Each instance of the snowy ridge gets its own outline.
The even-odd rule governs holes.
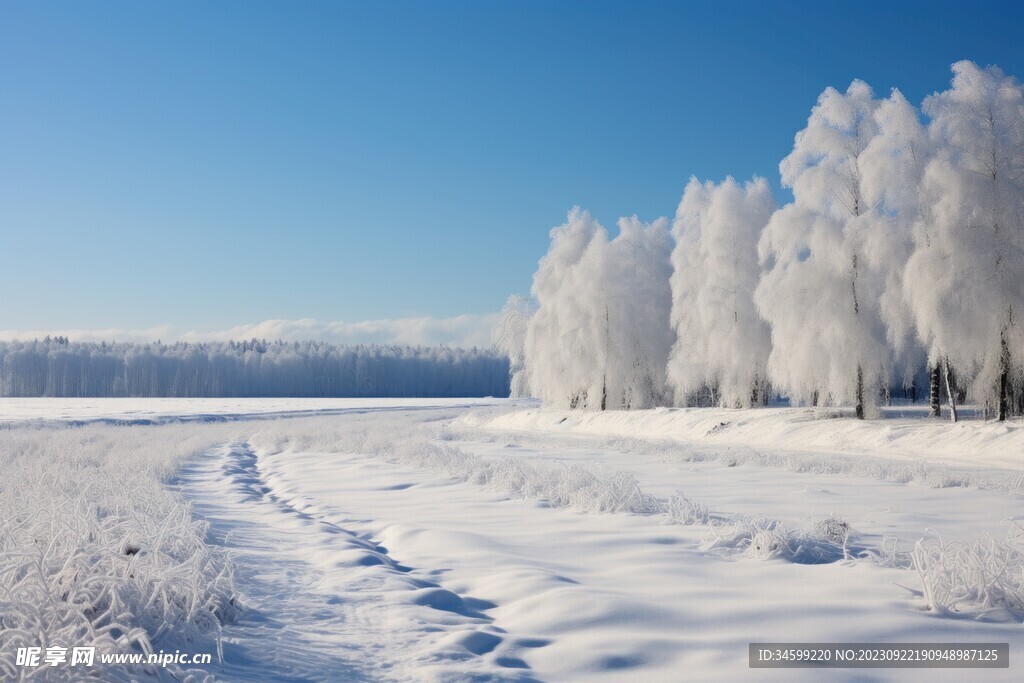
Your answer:
[[[1024,421],[1001,423],[966,420],[956,423],[946,421],[922,419],[924,409],[886,409],[884,420],[863,421],[840,419],[841,413],[833,409],[771,408],[744,410],[713,408],[672,409],[659,408],[645,411],[566,411],[543,409],[519,410],[496,415],[483,412],[468,414],[456,422],[455,426],[527,432],[542,431],[550,433],[670,441],[697,445],[712,444],[744,446],[771,449],[932,461],[958,465],[984,466],[1024,470]]]
[[[343,527],[368,531],[411,566],[443,568],[446,588],[495,604],[487,611],[508,634],[500,634],[539,679],[564,681],[676,680],[684,669],[707,679],[746,672],[745,643],[774,632],[808,640],[875,640],[909,634],[926,641],[954,637],[1019,641],[1016,609],[999,591],[1014,590],[1014,568],[986,584],[980,576],[946,572],[941,550],[927,573],[914,572],[909,553],[925,528],[912,500],[926,501],[925,517],[953,495],[979,501],[963,510],[980,510],[980,521],[961,524],[960,528],[988,527],[986,520],[1014,509],[1014,500],[980,489],[937,489],[856,480],[848,486],[832,474],[800,474],[751,466],[739,468],[708,460],[678,467],[647,451],[624,453],[581,446],[550,431],[533,432],[536,448],[516,446],[519,433],[493,431],[493,441],[462,441],[448,423],[412,415],[376,419],[371,415],[287,425],[269,425],[251,438],[273,488],[334,519],[348,508]],[[543,482],[571,470],[613,474],[635,469],[627,499],[653,501],[652,507],[565,504],[572,496],[548,497],[553,489]],[[567,477],[561,484],[581,484],[582,501],[610,500],[586,487],[589,477]],[[878,508],[878,500],[889,494],[907,502],[907,511]],[[672,493],[682,487],[695,498]],[[880,614],[887,625],[880,634]]]

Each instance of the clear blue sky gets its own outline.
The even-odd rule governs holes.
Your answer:
[[[671,216],[687,178],[763,175],[778,189],[777,167],[822,89],[862,77],[882,95],[896,85],[913,101],[948,85],[950,63],[965,57],[1024,77],[1024,13],[1020,4],[752,2],[245,2],[3,2],[0,13],[0,330],[171,326],[180,329],[218,329],[275,318],[335,321],[496,312],[510,292],[526,292],[550,230],[574,203],[588,208],[611,228],[619,215]]]

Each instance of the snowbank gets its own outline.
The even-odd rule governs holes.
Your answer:
[[[739,445],[767,449],[937,460],[963,465],[1024,469],[1024,421],[1000,423],[994,421],[966,420],[957,423],[925,417],[925,407],[884,408],[883,419],[862,421],[851,419],[834,409],[772,408],[745,410],[703,408],[592,412],[543,409],[527,409],[497,415],[485,413],[470,414],[458,421],[460,426],[485,429],[673,441],[700,444]]]

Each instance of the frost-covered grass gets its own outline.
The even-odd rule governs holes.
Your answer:
[[[707,505],[689,498],[680,491],[664,500],[644,491],[633,472],[611,468],[599,463],[546,464],[515,457],[485,458],[446,443],[439,443],[413,428],[391,427],[385,431],[373,427],[363,430],[326,428],[321,424],[309,431],[284,430],[280,427],[264,430],[251,440],[257,449],[273,453],[288,451],[344,451],[372,455],[390,463],[421,468],[506,494],[545,501],[551,508],[565,508],[584,513],[627,513],[664,516],[669,524],[710,527],[705,549],[721,555],[743,556],[763,560],[776,559],[803,564],[827,563],[852,557],[847,545],[852,531],[846,522],[834,517],[817,521],[808,529],[797,528],[773,519],[740,515],[723,515],[713,518]]]
[[[320,450],[356,452],[377,456],[388,462],[417,467],[441,473],[461,481],[483,486],[489,489],[527,498],[545,500],[552,508],[567,508],[581,512],[628,512],[642,514],[657,514],[665,511],[665,504],[642,490],[633,474],[596,465],[573,464],[567,467],[534,464],[515,458],[486,459],[473,455],[457,447],[436,442],[407,428],[397,427],[393,429],[360,431],[324,429],[320,431],[297,433],[293,430],[269,429],[259,433],[250,441],[256,448],[271,452]]]
[[[665,506],[665,511],[672,523],[683,525],[701,525],[708,524],[710,515],[707,505],[689,499],[682,492],[678,492],[669,498]]]
[[[848,546],[850,531],[847,523],[832,516],[814,523],[810,529],[796,529],[776,520],[763,517],[751,517],[739,515],[719,524],[711,524],[706,538],[705,549],[718,554],[738,554],[754,559],[764,560],[779,559],[799,564],[824,564],[852,558]]]
[[[23,428],[0,430],[0,679],[82,677],[86,673],[81,665],[31,668],[15,666],[17,647],[95,646],[98,653],[173,651],[220,654],[219,629],[238,609],[229,558],[205,543],[207,524],[194,518],[189,505],[168,485],[181,461],[215,441],[223,426],[167,426],[155,427]],[[181,669],[150,667],[134,670],[128,665],[93,669],[91,675],[104,679],[137,679],[140,674],[181,679]]]
[[[937,532],[931,531],[916,544],[912,554],[913,562],[924,588],[924,597],[929,609],[943,616],[958,616],[1003,621],[1024,621],[1024,528],[1019,523],[1011,521],[1005,539],[1000,539],[988,534],[969,542],[955,541],[945,542]]]
[[[828,419],[807,421],[800,410],[759,411],[748,426],[737,426],[738,438],[744,438],[756,424],[762,431],[763,448],[714,443],[730,425],[718,418],[736,411],[706,409],[686,411],[644,411],[633,414],[622,413],[566,415],[564,411],[523,411],[488,417],[486,411],[472,414],[448,426],[441,434],[448,439],[464,438],[544,448],[552,443],[553,431],[560,446],[659,457],[669,461],[780,469],[802,475],[860,478],[939,489],[972,488],[1016,495],[1024,488],[1024,473],[967,467],[976,447],[988,451],[1001,444],[1012,448],[1022,433],[1016,427],[979,423],[950,426],[945,422],[906,420],[895,426],[884,422],[851,426]],[[945,541],[937,533],[921,530],[909,538],[920,538],[911,552],[899,549],[896,538],[885,536],[878,548],[852,542],[858,536],[847,522],[831,515],[801,528],[764,515],[707,514],[706,507],[680,494],[669,498],[664,509],[672,523],[708,525],[703,549],[714,554],[755,559],[778,559],[801,564],[817,564],[859,558],[889,568],[916,569],[922,585],[925,608],[936,615],[975,618],[992,621],[1021,621],[1024,617],[1024,532],[1015,522],[1003,540],[988,534],[963,536],[965,540]],[[834,431],[836,448],[849,447],[854,453],[872,443],[880,445],[878,456],[786,450],[789,437],[797,434],[807,443],[817,443]],[[955,457],[963,466],[906,456],[907,451],[932,449],[933,445],[941,454]],[[638,438],[632,434],[648,429],[660,438]],[[883,447],[889,438],[900,444],[890,452]],[[939,442],[949,436],[954,444],[943,448]],[[702,429],[707,422],[714,422],[719,429]],[[538,429],[542,423],[551,423],[544,432]]]

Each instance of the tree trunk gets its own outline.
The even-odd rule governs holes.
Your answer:
[[[940,373],[941,362],[937,362],[930,370],[930,386],[929,391],[930,407],[929,416],[934,417],[941,417],[941,388],[940,381],[941,371]]]
[[[1005,331],[1001,335],[1001,340],[1000,371],[998,383],[998,395],[997,418],[1001,422],[1007,419],[1008,406],[1007,397],[1007,391],[1009,368],[1009,351],[1005,336]]]
[[[605,366],[602,384],[602,393],[600,407],[601,411],[605,411],[607,406],[607,376],[610,348],[610,326],[608,305],[606,303],[606,338],[605,361]]]
[[[947,358],[943,364],[945,372],[945,381],[948,400],[951,414],[951,422],[958,422],[958,417],[956,405],[956,399],[955,380]]]
[[[858,364],[857,371],[856,398],[855,414],[857,419],[864,420],[864,397],[863,374],[862,367]]]

